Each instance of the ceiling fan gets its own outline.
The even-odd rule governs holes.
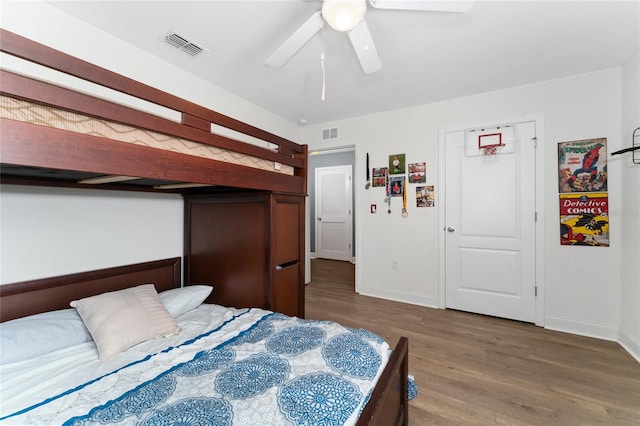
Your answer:
[[[323,27],[325,22],[338,31],[347,32],[365,75],[377,72],[381,67],[381,62],[368,27],[364,18],[367,8],[367,0],[323,0],[322,9],[316,12],[309,18],[267,59],[266,64],[272,67],[279,68],[287,62]],[[371,7],[378,9],[448,12],[465,12],[471,8],[476,0],[368,0]]]

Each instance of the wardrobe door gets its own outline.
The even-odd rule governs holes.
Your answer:
[[[303,317],[303,312],[300,300],[300,263],[295,263],[281,268],[274,271],[273,278],[272,295],[273,305],[273,310],[290,316]]]
[[[187,251],[185,258],[186,284],[211,284],[215,289],[206,302],[232,307],[257,307],[268,308],[267,259],[267,211],[264,197],[251,199],[244,197],[215,197],[187,200],[186,216],[187,224],[185,243]]]
[[[271,206],[271,262],[271,276],[270,295],[272,310],[292,316],[304,317],[304,231],[304,197],[273,195]]]

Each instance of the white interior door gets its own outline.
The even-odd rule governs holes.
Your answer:
[[[316,168],[315,175],[316,186],[315,190],[316,198],[315,202],[316,208],[315,214],[316,218],[316,256],[320,258],[348,261],[352,260],[352,187],[351,183],[352,175],[352,169],[351,165]]]
[[[535,322],[535,121],[515,125],[446,133],[446,194],[445,307],[523,321]],[[478,147],[478,141],[497,141],[501,137],[504,144],[495,156],[484,156]]]

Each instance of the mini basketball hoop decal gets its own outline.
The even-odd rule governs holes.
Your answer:
[[[491,156],[496,155],[500,151],[498,150],[504,146],[502,142],[502,133],[494,133],[490,134],[478,135],[478,147],[484,156]]]

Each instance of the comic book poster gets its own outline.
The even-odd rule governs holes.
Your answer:
[[[606,148],[607,142],[606,138],[593,139],[564,142],[558,143],[559,185],[559,193],[585,192],[600,192],[607,191],[607,152]]]
[[[609,246],[609,230],[608,197],[608,193],[585,193],[581,194],[569,193],[567,194],[560,194],[560,227],[561,245],[574,245],[597,246],[605,247]]]

